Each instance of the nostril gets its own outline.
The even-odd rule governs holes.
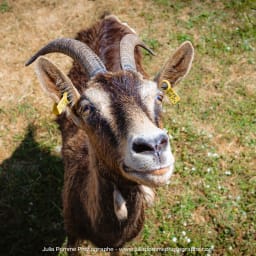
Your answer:
[[[132,145],[132,151],[138,154],[145,153],[154,153],[161,154],[167,147],[168,143],[168,139],[167,135],[163,134],[158,135],[158,136],[150,138],[137,137],[137,138],[133,140]]]
[[[163,146],[167,145],[168,141],[168,139],[164,137],[163,139],[162,137],[159,143],[159,145],[163,147]]]
[[[154,151],[154,149],[153,145],[150,144],[145,141],[139,140],[137,141],[135,141],[132,146],[132,150],[137,153],[141,153],[150,151]]]
[[[168,144],[168,139],[167,135],[161,135],[158,139],[156,145],[156,149],[159,151],[164,150]]]
[[[168,143],[168,139],[166,138],[162,138],[159,144],[163,146],[167,144]]]

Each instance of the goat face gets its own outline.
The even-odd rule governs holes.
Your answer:
[[[163,93],[157,87],[157,83],[143,80],[140,75],[129,71],[124,71],[114,74],[108,73],[96,76],[88,85],[73,108],[72,112],[78,122],[80,127],[85,130],[88,135],[90,142],[96,153],[108,165],[110,169],[117,170],[124,176],[130,180],[143,184],[152,185],[158,185],[166,182],[172,174],[174,161],[170,148],[169,140],[166,132],[159,128],[161,113]]]
[[[193,57],[193,46],[188,42],[183,44],[167,62],[161,72],[157,77],[155,82],[143,79],[142,75],[137,72],[134,64],[126,63],[122,65],[123,70],[115,73],[107,72],[102,62],[93,55],[93,60],[97,59],[97,63],[88,63],[82,60],[91,78],[81,95],[76,89],[68,77],[61,72],[55,65],[45,58],[40,57],[37,63],[37,74],[41,83],[48,94],[52,97],[55,102],[59,102],[64,92],[68,93],[69,104],[66,109],[67,114],[74,122],[78,126],[86,131],[91,145],[98,158],[111,170],[131,181],[144,185],[153,186],[164,184],[168,181],[173,171],[174,165],[174,158],[171,152],[169,140],[166,132],[161,129],[161,115],[163,92],[159,89],[159,84],[163,79],[167,79],[173,85],[188,73]],[[31,59],[39,57],[37,56],[53,51],[45,50],[47,46]],[[75,55],[69,50],[67,51],[59,47],[57,49],[62,52],[66,51],[71,56]],[[86,48],[87,54],[92,55],[94,54]],[[85,46],[79,45],[79,49]],[[124,56],[125,60],[130,56]],[[75,56],[77,60],[80,57]]]

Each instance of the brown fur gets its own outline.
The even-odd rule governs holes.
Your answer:
[[[121,177],[120,175],[108,176],[108,173],[116,173],[115,171],[109,172],[110,166],[104,166],[102,161],[106,156],[101,155],[104,150],[95,150],[91,148],[87,135],[84,131],[78,128],[67,118],[64,113],[57,119],[62,133],[63,147],[62,151],[65,168],[65,177],[63,195],[64,218],[66,230],[68,235],[68,245],[72,247],[77,246],[79,240],[87,239],[94,243],[97,247],[107,247],[119,248],[138,235],[143,225],[144,219],[144,207],[143,196],[138,185]],[[122,24],[114,16],[109,16],[100,21],[94,26],[87,30],[79,32],[76,39],[86,43],[103,61],[108,71],[121,71],[119,51],[119,46],[121,38],[126,34],[132,32],[128,27]],[[123,221],[119,221],[115,215],[113,202],[114,182],[125,199],[128,212],[128,218]],[[80,93],[87,87],[88,78],[86,74],[76,62],[69,72],[69,76],[73,83]],[[141,65],[141,56],[139,49],[135,49],[135,57],[138,69],[145,77],[146,75]],[[113,160],[117,161],[117,156],[112,155]],[[111,147],[104,146],[110,151]]]
[[[119,22],[115,16],[107,16],[97,23],[92,27],[86,30],[81,31],[77,34],[76,39],[85,43],[98,55],[105,65],[107,70],[114,72],[121,70],[120,55],[120,41],[125,34],[133,33],[129,27]],[[86,85],[88,78],[84,70],[80,67],[78,63],[74,63],[74,64],[69,73],[69,76],[80,93]],[[140,51],[138,47],[136,47],[135,52],[135,57],[137,70],[145,77],[148,77],[142,66],[142,60]]]

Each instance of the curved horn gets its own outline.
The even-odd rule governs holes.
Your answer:
[[[120,44],[120,51],[121,65],[123,70],[128,70],[137,71],[136,69],[136,65],[134,55],[134,51],[136,46],[139,46],[143,48],[149,52],[150,54],[155,55],[153,51],[146,46],[137,35],[133,34],[127,34],[121,39]]]
[[[69,56],[79,63],[83,68],[85,68],[89,75],[91,77],[97,74],[98,73],[105,73],[106,69],[103,63],[100,59],[86,44],[74,39],[62,38],[61,39],[57,39],[52,41],[42,48],[25,63],[25,67],[29,65],[36,60],[39,56],[55,52],[59,52]]]

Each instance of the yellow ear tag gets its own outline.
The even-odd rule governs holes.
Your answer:
[[[67,98],[67,92],[64,92],[64,93],[61,99],[58,104],[56,103],[54,104],[52,112],[56,115],[60,115],[65,109],[69,102]]]
[[[172,104],[174,105],[180,101],[180,98],[178,94],[173,90],[169,81],[167,80],[163,80],[161,84],[161,88],[165,93],[168,97]]]

